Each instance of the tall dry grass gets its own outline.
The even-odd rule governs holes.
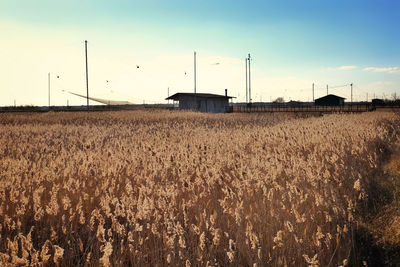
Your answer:
[[[257,114],[227,114],[213,115],[184,112],[137,111],[133,112],[87,113],[0,114],[0,263],[4,266],[44,264],[66,266],[78,265],[93,266],[124,266],[225,266],[232,265],[255,266],[330,266],[347,265],[352,250],[355,215],[358,206],[367,205],[373,174],[380,163],[387,147],[397,139],[399,120],[393,113],[373,113],[302,118],[293,115]]]

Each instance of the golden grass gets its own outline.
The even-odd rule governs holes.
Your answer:
[[[185,112],[146,111],[89,113],[0,114],[0,265],[37,264],[103,266],[226,266],[230,265],[275,266],[337,266],[348,262],[352,245],[351,233],[354,227],[355,212],[360,203],[365,203],[372,174],[380,164],[385,147],[397,137],[398,117],[391,113],[374,113],[343,115],[331,115],[318,118],[297,118],[292,115],[258,114],[224,114],[214,115]]]
[[[373,218],[368,226],[369,231],[375,235],[376,242],[386,248],[393,249],[400,249],[400,151],[394,151],[385,167],[386,175],[386,181],[382,185],[384,189],[388,192],[390,197],[387,202]],[[394,144],[396,149],[400,148],[398,144]]]
[[[391,159],[391,160],[388,165],[388,169],[397,175],[400,175],[400,156],[396,156],[398,157]]]

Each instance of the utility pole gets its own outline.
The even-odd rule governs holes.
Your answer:
[[[328,94],[328,84],[326,88],[327,88],[327,96]]]
[[[249,93],[249,102],[251,103],[252,100],[251,95],[251,72],[250,65],[251,57],[249,52],[248,57],[248,62],[249,74],[248,72],[249,78],[249,89],[248,87]]]
[[[169,98],[169,86],[168,88],[168,93],[167,91],[168,97]],[[169,103],[169,99],[168,100],[168,105]]]
[[[196,71],[196,52],[194,52],[194,92],[196,96],[196,74],[197,76]]]
[[[247,65],[248,65],[247,62],[247,58],[245,58],[246,70],[246,103],[248,103],[248,80]]]
[[[87,95],[87,109],[89,109],[89,93],[88,76],[88,65],[87,48],[87,40],[85,40],[85,50],[86,66],[86,79]]]
[[[314,82],[312,85],[312,97],[314,103]]]
[[[351,88],[351,104],[353,104],[353,83],[350,84]]]
[[[48,106],[50,109],[50,73],[48,73]]]
[[[195,110],[199,109],[201,108],[197,105],[197,101],[196,88],[197,87],[196,80],[197,76],[196,69],[196,53],[194,50],[194,97],[195,107],[194,105]]]

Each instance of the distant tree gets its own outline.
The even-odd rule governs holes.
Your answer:
[[[279,97],[277,98],[272,102],[275,103],[284,103],[285,102],[283,97]]]

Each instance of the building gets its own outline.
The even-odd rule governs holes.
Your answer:
[[[165,99],[168,100],[179,101],[179,110],[193,110],[202,112],[217,113],[222,113],[231,112],[232,108],[229,104],[229,100],[235,97],[227,96],[227,90],[225,90],[225,95],[221,95],[204,93],[177,93]]]
[[[316,99],[315,100],[315,106],[343,106],[345,98],[340,97],[332,94],[330,94],[323,97]]]
[[[385,106],[385,101],[382,99],[372,99],[372,105],[375,106]]]

